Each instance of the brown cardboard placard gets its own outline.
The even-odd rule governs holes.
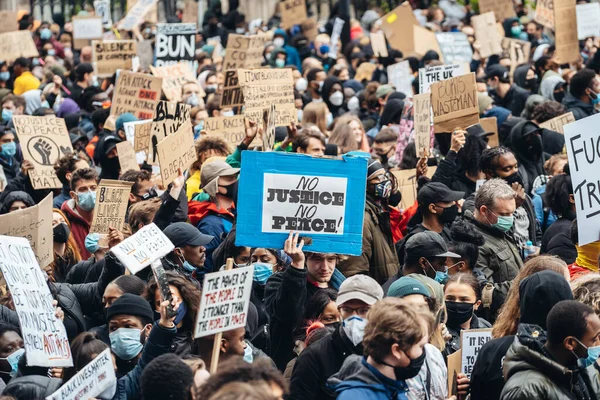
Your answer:
[[[186,0],[184,6],[184,10],[182,16],[182,23],[198,23],[198,4],[196,1],[190,0]]]
[[[13,61],[20,57],[32,58],[40,56],[30,33],[27,29],[22,31],[0,33],[0,53],[3,59],[8,62]]]
[[[488,136],[488,145],[491,147],[495,147],[499,145],[499,140],[497,122],[497,117],[488,117],[486,118],[481,118],[479,123],[483,128],[485,132],[493,132],[493,135]]]
[[[245,124],[243,115],[236,115],[229,117],[218,117],[208,118],[204,120],[204,130],[207,134],[201,136],[200,140],[205,137],[219,137],[225,140],[230,145],[232,149],[238,146],[241,141],[245,138],[246,132]]]
[[[229,70],[224,73],[225,77],[223,86],[223,90],[220,101],[220,109],[231,107],[241,106],[244,104],[244,100],[243,93],[239,84],[237,74],[237,70]]]
[[[528,62],[531,49],[531,43],[528,41],[523,41],[518,39],[506,38],[502,38],[503,57],[508,57],[511,62],[510,72],[511,76],[512,76],[516,67],[521,64]]]
[[[502,54],[502,45],[501,47],[502,38],[496,28],[496,20],[493,11],[478,15],[474,15],[471,20],[475,31],[475,36],[479,44],[480,44],[479,53],[481,57],[486,58],[493,54]]]
[[[227,41],[225,57],[223,63],[223,71],[232,70],[236,70],[240,68],[257,68],[261,66],[263,59],[263,54],[264,46],[267,40],[266,36],[256,35],[247,36],[235,34],[230,34]]]
[[[289,29],[293,26],[301,23],[307,19],[306,0],[285,0],[280,3],[281,19],[281,28],[285,30]]]
[[[92,40],[92,57],[97,76],[101,78],[111,77],[118,69],[125,70],[131,69],[133,57],[137,56],[137,41],[133,40],[110,40],[100,41]]]
[[[539,124],[540,128],[548,129],[554,131],[564,134],[564,126],[570,123],[576,121],[572,112],[568,112],[554,118],[543,123]]]
[[[413,96],[414,108],[414,115],[415,147],[419,158],[429,154],[431,139],[431,98],[430,93],[425,93],[423,94],[417,94]]]
[[[469,126],[479,122],[479,113],[477,93],[475,79],[475,73],[467,74],[441,81],[432,83],[431,88],[431,100],[433,112],[434,129],[436,133],[447,132],[451,132],[455,129],[464,129]]]
[[[405,2],[381,18],[382,23],[381,28],[385,35],[391,47],[401,51],[406,55],[414,52],[414,35],[412,26],[418,26],[419,24],[412,11],[412,9],[409,3]]]
[[[535,10],[535,15],[534,20],[540,24],[548,28],[553,30],[555,26],[554,15],[554,0],[537,0]]]
[[[108,234],[111,227],[121,232],[125,221],[130,192],[134,182],[127,182],[125,181],[102,179],[96,189],[96,200],[93,214],[93,218],[89,232],[91,233]]]
[[[149,67],[153,75],[162,78],[162,89],[167,99],[172,101],[180,102],[182,97],[182,87],[188,82],[197,82],[189,63],[185,62],[178,62],[180,63],[159,67],[155,67],[151,65]],[[204,97],[205,94],[201,87],[199,97]]]
[[[13,121],[21,146],[23,154],[23,158],[32,162],[35,168],[28,172],[33,189],[49,189],[62,188],[63,185],[56,175],[54,168],[54,163],[61,157],[73,151],[67,128],[64,119],[50,116],[38,116],[14,115]]]
[[[448,356],[448,396],[457,396],[457,376],[461,371],[462,353],[460,349],[452,354]]]
[[[133,29],[144,21],[151,24],[156,24],[158,21],[158,0],[126,0],[127,12],[125,17],[119,24],[119,29],[129,30]]]
[[[178,175],[178,169],[184,171],[190,167],[197,159],[197,154],[195,150],[195,145],[193,135],[191,128],[191,122],[186,125],[184,125],[176,132],[168,136],[158,143],[157,147],[158,153],[158,157],[163,185],[165,187],[176,179]]]
[[[158,161],[158,144],[167,136],[172,135],[181,130],[188,130],[192,135],[193,142],[193,130],[190,115],[190,106],[182,103],[169,102],[165,101],[161,101],[157,103],[152,122],[149,143],[147,150],[147,162],[155,166]]]
[[[401,202],[399,206],[402,210],[412,206],[416,200],[417,190],[416,169],[402,170],[393,169],[389,171],[392,172],[398,183],[398,187],[402,195]],[[426,177],[431,178],[434,174],[437,168],[437,167],[428,167]]]
[[[135,73],[127,71],[122,71],[119,75],[116,86],[111,107],[110,114],[116,116],[129,112],[134,114],[139,119],[152,119],[156,104],[160,98],[162,79],[146,74]]]
[[[564,64],[578,61],[581,57],[579,46],[577,27],[576,8],[576,4],[570,0],[554,0],[554,23],[556,51],[555,55],[556,59],[559,64]]]
[[[0,10],[0,21],[2,21],[2,24],[0,24],[0,33],[18,31],[18,12],[9,10]]]
[[[384,33],[379,32],[374,32],[370,34],[371,45],[375,56],[380,57],[388,57],[387,46]]]
[[[318,34],[318,23],[316,17],[310,17],[301,23],[301,28],[302,32],[309,42],[313,42]]]
[[[516,14],[513,3],[513,0],[479,0],[479,10],[480,14],[487,13],[485,12],[493,11],[497,20],[497,21],[501,22],[508,18],[516,17]]]
[[[72,16],[73,36],[73,45],[75,49],[80,49],[85,46],[90,44],[90,40],[97,40],[102,39],[103,31],[103,23],[101,17],[87,16]]]
[[[272,151],[274,146],[275,140],[275,104],[271,103],[269,107],[263,111],[263,132],[262,139],[263,145],[262,147],[263,151]]]
[[[11,212],[4,215],[0,215],[0,235],[28,238],[38,263],[42,269],[53,262],[52,220],[53,198],[51,192],[38,204],[27,208]]]
[[[134,170],[139,171],[140,169],[136,158],[136,154],[133,147],[130,142],[128,140],[116,144],[117,152],[121,169],[121,174],[129,170]]]
[[[369,62],[362,62],[357,69],[354,79],[360,82],[364,80],[370,81],[372,77],[373,73],[377,67],[377,65]]]
[[[149,147],[150,143],[152,127],[152,121],[150,120],[145,123],[137,124],[133,127],[135,128],[134,135],[134,150],[136,153],[142,151],[147,151]]]

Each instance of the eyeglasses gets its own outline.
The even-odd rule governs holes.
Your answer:
[[[362,307],[354,308],[346,306],[341,306],[338,308],[343,314],[348,315],[356,314],[359,316],[363,318],[367,315],[370,309],[370,307]]]

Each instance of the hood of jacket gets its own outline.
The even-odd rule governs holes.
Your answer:
[[[287,63],[287,51],[282,47],[280,48],[275,48],[272,52],[269,61],[269,65],[274,68],[276,67],[276,63],[277,55],[282,54],[284,54],[286,57],[286,65]]]
[[[288,44],[288,36],[284,29],[278,28],[274,30],[274,36],[272,37],[278,36],[282,36],[284,40],[284,46]]]
[[[512,128],[504,145],[513,151],[519,164],[519,169],[523,175],[522,166],[526,171],[528,176],[523,178],[525,182],[531,185],[536,177],[544,173],[543,164],[543,159],[544,155],[543,148],[543,141],[540,147],[539,154],[532,154],[526,141],[526,136],[535,131],[538,131],[540,135],[540,141],[542,141],[540,127],[536,124],[527,120],[523,120]],[[527,186],[525,189],[528,190]]]
[[[521,87],[521,88],[525,88],[526,79],[527,71],[531,68],[531,64],[524,64],[515,68],[513,75],[514,83]]]
[[[343,93],[343,85],[341,81],[335,76],[330,77],[326,78],[323,84],[321,95],[329,110],[333,113],[337,110],[343,106],[336,106],[331,103],[329,99],[330,95],[330,91],[335,84],[339,84],[342,89],[342,95]]]
[[[21,201],[27,205],[27,207],[31,207],[31,206],[35,205],[33,198],[27,193],[23,191],[15,191],[8,194],[4,199],[0,208],[0,214],[7,214],[12,204],[16,201]]]
[[[387,391],[384,385],[370,369],[366,366],[362,356],[354,354],[349,356],[344,362],[339,372],[330,377],[327,381],[327,386],[331,389],[335,390],[338,394],[347,389],[356,388],[364,388],[376,392],[387,392]]]
[[[554,97],[554,90],[558,84],[564,84],[565,80],[559,75],[550,75],[542,80],[541,83],[540,92],[543,97],[550,100],[557,101]]]
[[[234,218],[234,214],[230,211],[226,209],[220,208],[214,203],[210,201],[190,201],[188,205],[188,216],[192,224],[195,226],[206,216],[211,213],[225,216]]]
[[[75,203],[75,199],[68,199],[61,207],[61,211],[65,212],[72,225],[74,220],[79,223],[89,227],[90,223],[77,212]]]
[[[50,378],[46,376],[36,375],[30,375],[11,379],[2,393],[7,396],[11,396],[17,399],[42,399],[48,397],[59,389],[62,385],[62,379]]]
[[[558,273],[550,270],[545,270],[534,274],[524,279],[519,285],[520,307],[520,323],[540,326],[542,329],[546,329],[546,317],[554,305],[560,301],[565,300],[573,300],[573,295],[570,286],[566,279]]]
[[[571,93],[567,93],[563,99],[562,104],[569,110],[572,108],[579,108],[584,110],[588,114],[592,114],[594,110],[594,106],[592,104],[588,104],[574,97]]]

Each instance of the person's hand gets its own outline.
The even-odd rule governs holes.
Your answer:
[[[53,91],[56,95],[57,94],[59,93],[63,83],[62,79],[59,75],[55,75],[54,74],[53,79],[54,86]]]
[[[423,157],[418,160],[416,168],[416,180],[417,180],[422,176],[426,176],[427,174],[428,169],[427,160],[429,160],[425,157]]]
[[[462,147],[464,147],[466,139],[465,134],[467,133],[463,130],[457,129],[452,133],[451,144],[450,150],[452,150],[458,153]]]
[[[444,341],[447,342],[451,340],[452,338],[452,336],[447,328],[446,324],[444,323],[440,323],[441,334]]]
[[[262,127],[258,127],[260,126],[254,121],[250,121],[249,119],[246,129],[246,135],[242,142],[245,146],[249,147],[252,142],[256,136],[259,132],[262,132]]]
[[[53,367],[48,370],[48,377],[53,378],[58,378],[58,379],[62,378],[63,368]]]
[[[59,307],[58,306],[58,302],[57,300],[53,300],[52,303],[52,305],[55,309],[55,316],[56,318],[62,320],[60,321],[64,321],[64,311]]]
[[[288,135],[287,137],[291,143],[296,136],[298,131],[298,128],[295,122],[292,121],[287,128],[287,131]]]
[[[26,176],[28,176],[29,171],[34,169],[34,165],[31,161],[27,160],[24,160],[21,165],[21,172]]]
[[[174,320],[177,316],[175,315],[171,318],[168,317],[167,307],[169,306],[169,302],[170,301],[166,300],[161,302],[160,307],[160,316],[159,325],[165,328],[166,328],[170,329],[175,327]],[[176,311],[178,307],[178,305],[173,305],[173,310]]]
[[[302,251],[304,244],[304,239],[298,243],[299,233],[290,232],[288,237],[284,245],[284,251],[292,260],[291,266],[298,269],[304,269],[305,257],[304,253]]]
[[[458,397],[461,399],[465,399],[467,396],[469,392],[470,388],[470,380],[465,374],[461,373],[460,372],[457,376],[457,383]]]
[[[526,196],[525,191],[521,184],[517,183],[518,182],[513,182],[511,186],[512,188],[515,192],[515,196],[516,206],[517,208],[521,206],[524,202]]]
[[[117,245],[123,241],[124,237],[123,233],[112,227],[109,227],[108,241],[108,245],[109,249]]]

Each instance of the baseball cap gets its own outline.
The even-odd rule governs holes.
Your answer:
[[[495,64],[487,68],[485,78],[486,80],[491,78],[493,77],[497,77],[501,80],[503,80],[507,82],[509,81],[509,72],[507,68],[499,64]]]
[[[449,251],[445,242],[441,236],[437,233],[432,231],[426,231],[417,233],[409,238],[406,242],[405,249],[407,256],[410,254],[414,254],[420,257],[444,257],[461,258],[460,255]]]
[[[379,284],[372,278],[366,275],[359,274],[350,277],[344,280],[339,288],[337,300],[336,302],[338,306],[352,300],[359,300],[369,305],[372,305],[383,298],[383,290]]]
[[[378,99],[384,97],[395,90],[394,86],[393,86],[389,84],[385,84],[379,86],[376,91],[376,96]]]
[[[114,135],[110,135],[106,137],[104,141],[104,154],[108,154],[113,148],[115,148],[117,144],[121,142],[120,138]]]
[[[397,297],[401,298],[405,297],[409,295],[418,294],[422,295],[426,297],[431,297],[429,290],[418,280],[409,276],[404,276],[394,282],[389,288],[387,294],[388,297]]]
[[[204,164],[203,163],[201,170],[201,186],[204,191],[211,196],[215,196],[218,188],[218,178],[222,176],[229,176],[238,174],[240,172],[240,168],[233,168],[226,162],[222,160],[215,160]]]
[[[201,233],[197,228],[190,224],[185,222],[176,222],[166,227],[163,232],[173,244],[176,247],[180,247],[188,245],[193,246],[199,246],[206,245],[211,242],[215,237]]]
[[[440,182],[429,182],[422,187],[419,191],[417,195],[417,202],[421,205],[428,205],[432,203],[441,202],[448,202],[457,201],[463,198],[465,194],[465,192],[454,191],[450,189],[444,184]]]

